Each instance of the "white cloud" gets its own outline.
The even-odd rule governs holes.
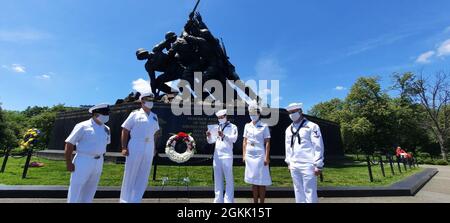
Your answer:
[[[450,55],[450,39],[448,39],[445,41],[438,47],[437,52],[438,52],[437,56],[440,57],[446,56]]]
[[[277,80],[284,79],[286,76],[286,69],[282,67],[277,59],[277,58],[271,56],[267,56],[265,57],[261,57],[258,61],[255,68],[256,72],[256,75],[259,80]]]
[[[18,64],[13,64],[11,65],[2,65],[1,67],[10,71],[17,73],[26,73],[26,67],[22,65]]]
[[[283,97],[279,96],[280,97],[276,97],[272,99],[272,103],[274,104],[278,104],[279,105],[281,100],[283,100]]]
[[[47,74],[43,74],[43,75],[36,76],[37,79],[44,80],[50,80],[51,78],[51,76]]]
[[[19,73],[26,73],[26,68],[23,66],[19,64],[13,64],[11,68],[14,72]]]
[[[31,30],[0,30],[0,42],[16,42],[33,41],[45,39],[52,37],[49,34],[37,31]]]
[[[348,89],[342,86],[337,86],[333,89],[339,91],[341,91]]]
[[[423,64],[432,62],[430,61],[431,57],[435,55],[435,51],[430,51],[426,52],[422,54],[416,59],[416,63],[421,63]]]
[[[448,26],[444,31],[444,33],[449,33],[450,31],[450,26]]]
[[[261,89],[258,94],[258,95],[262,96],[260,95],[269,95],[273,92],[272,91],[271,89]]]
[[[414,34],[414,32],[409,32],[385,34],[377,37],[360,42],[350,48],[348,53],[345,55],[350,56],[351,56],[359,54],[382,46],[389,45],[406,38]]]
[[[448,39],[443,42],[437,47],[436,46],[436,50],[431,50],[426,52],[422,54],[416,59],[416,63],[420,63],[424,64],[426,63],[430,63],[433,57],[442,58],[450,55],[450,39]]]
[[[140,92],[142,94],[152,92],[150,85],[150,82],[145,80],[141,78],[132,82],[133,90],[136,92]]]

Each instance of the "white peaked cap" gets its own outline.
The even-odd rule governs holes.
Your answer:
[[[220,110],[214,114],[218,117],[223,116],[227,114],[227,110],[225,108],[224,110]]]
[[[151,92],[146,92],[148,93],[144,93],[140,95],[139,100],[142,100],[142,98],[147,97],[154,97],[154,94]]]
[[[93,111],[99,109],[108,108],[109,106],[110,105],[106,103],[103,103],[96,105],[92,107],[89,109],[89,113],[93,113]]]
[[[288,106],[286,108],[287,111],[291,111],[299,109],[302,109],[303,107],[303,103],[293,103]]]
[[[249,103],[248,110],[251,111],[255,111],[261,108],[259,107],[257,102],[255,101],[253,101]]]

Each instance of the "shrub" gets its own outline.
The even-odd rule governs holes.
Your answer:
[[[423,152],[419,152],[418,154],[417,152],[417,157],[424,158],[431,158],[431,155],[429,153]]]
[[[423,162],[419,164],[429,164],[434,165],[435,164],[433,160],[430,158],[424,158],[426,159],[421,159],[422,161]]]
[[[435,160],[434,163],[435,165],[439,165],[446,166],[448,165],[448,161],[441,159],[439,160]]]

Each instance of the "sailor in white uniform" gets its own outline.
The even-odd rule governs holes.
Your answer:
[[[304,118],[302,111],[302,103],[293,103],[286,108],[293,122],[286,130],[285,134],[286,136],[285,141],[286,157],[285,161],[289,167],[293,181],[296,201],[298,203],[318,203],[317,188],[317,178],[321,173],[324,163],[324,145],[320,129],[318,125]]]
[[[154,96],[153,93],[145,93],[140,96],[141,104],[141,109],[133,111],[128,117],[122,125],[122,133],[121,137],[122,147],[122,155],[126,156],[126,160],[123,180],[120,197],[120,203],[139,203],[141,202],[147,186],[152,163],[155,152],[155,137],[159,132],[160,129],[157,115],[152,112]]]
[[[234,203],[234,188],[233,165],[233,144],[237,141],[238,135],[238,131],[236,126],[227,120],[227,110],[221,110],[216,113],[219,123],[214,131],[218,134],[213,136],[208,130],[207,135],[207,140],[209,144],[215,144],[215,147],[213,163],[214,172],[215,190],[215,196],[214,203]],[[224,176],[226,183],[226,191],[224,197]]]
[[[89,109],[89,113],[92,113],[92,118],[86,121],[77,124],[66,140],[65,151],[65,155],[67,170],[71,173],[70,184],[67,201],[69,203],[90,203],[93,201],[101,175],[103,166],[103,158],[106,151],[107,144],[109,144],[111,139],[110,128],[103,123],[109,122],[109,108],[108,104],[99,104]],[[72,155],[76,146],[76,154],[72,160]]]
[[[269,168],[270,158],[270,131],[268,126],[260,121],[260,111],[257,104],[250,104],[249,109],[250,117],[252,121],[245,125],[243,136],[244,137],[243,144],[243,160],[245,164],[245,182],[252,185],[253,197],[255,203],[264,203],[266,191],[266,187],[272,184]]]

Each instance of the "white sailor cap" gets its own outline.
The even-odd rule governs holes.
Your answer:
[[[154,98],[154,94],[151,92],[146,92],[148,93],[144,93],[140,95],[139,100],[141,100],[146,97],[149,97],[153,99]]]
[[[256,112],[261,109],[259,108],[261,107],[259,107],[257,102],[256,101],[252,101],[251,104],[250,102],[248,108],[249,112]]]
[[[303,108],[303,104],[301,103],[293,103],[288,106],[286,108],[287,111],[291,111],[299,109],[302,109]]]
[[[219,117],[223,116],[227,114],[227,110],[225,108],[224,110],[220,110],[214,114],[217,115],[215,116]]]
[[[101,103],[101,104],[96,105],[92,107],[89,109],[89,113],[98,113],[102,114],[105,113],[103,114],[109,113],[109,104],[105,103]]]

